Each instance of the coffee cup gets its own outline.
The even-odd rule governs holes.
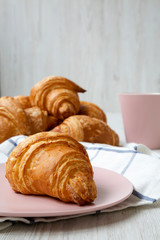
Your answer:
[[[119,96],[121,110],[124,129],[125,134],[127,143],[134,142],[139,144],[143,144],[152,149],[160,149],[160,93],[120,93]]]

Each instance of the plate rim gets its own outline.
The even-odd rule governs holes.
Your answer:
[[[70,211],[72,210],[66,211],[64,214],[64,211],[54,212],[55,213],[44,210],[45,211],[41,210],[41,212],[37,213],[30,212],[26,213],[19,213],[11,211],[11,212],[4,211],[4,212],[0,210],[0,218],[1,216],[6,217],[55,217],[70,216],[95,213],[98,211],[101,211],[107,209],[120,203],[124,201],[131,196],[131,195],[133,191],[133,184],[124,176],[119,173],[118,173],[113,170],[108,169],[100,167],[94,166],[93,167],[92,165],[94,173],[96,171],[106,171],[106,173],[109,172],[114,175],[119,175],[117,176],[121,178],[127,183],[129,187],[130,185],[130,190],[125,196],[120,199],[119,199],[113,203],[107,204],[106,206],[104,205],[97,206],[94,202],[90,204],[82,206],[77,205],[74,203],[68,203],[62,202],[62,201],[55,198],[53,198],[53,200],[60,201],[60,203],[70,205],[75,204],[73,205],[77,207],[77,210],[76,210]],[[5,167],[5,163],[1,163],[0,165],[0,169],[1,171],[1,167]],[[35,197],[39,197],[37,194]],[[45,198],[48,197],[44,195]],[[49,196],[50,199],[52,197]],[[34,195],[31,196],[34,197]],[[39,196],[42,197],[42,196],[43,195]]]

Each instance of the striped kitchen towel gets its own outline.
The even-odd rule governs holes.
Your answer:
[[[117,147],[104,144],[94,144],[90,143],[82,142],[86,149],[89,155],[89,157],[93,166],[98,167],[105,168],[116,172],[124,176],[132,183],[134,188],[133,192],[130,197],[126,200],[112,207],[98,211],[98,213],[103,212],[108,212],[115,211],[135,206],[139,206],[147,204],[152,204],[160,199],[160,176],[159,172],[160,168],[160,157],[155,153],[143,145],[133,143],[129,144],[124,147]],[[26,218],[14,217],[12,216],[8,217],[0,216],[0,230],[12,225],[18,221],[20,221],[28,224],[32,224],[36,222],[50,222],[57,221],[62,219],[66,219],[73,218],[86,215],[87,213],[83,214],[79,214],[71,216],[52,217],[45,217]],[[20,134],[20,136],[13,137],[0,144],[0,163],[5,163],[9,155],[13,149],[17,146],[19,142],[23,141],[27,137]],[[87,214],[95,214],[95,212],[91,213]]]

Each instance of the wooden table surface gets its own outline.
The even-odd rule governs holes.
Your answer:
[[[62,220],[52,223],[37,223],[32,225],[28,225],[23,223],[17,223],[11,227],[4,230],[0,231],[0,239],[12,240],[16,239],[16,240],[20,239],[29,240],[46,239],[63,240],[74,239],[79,240],[90,239],[94,240],[95,239],[123,240],[127,239],[132,240],[137,240],[141,239],[146,240],[156,240],[160,239],[160,202],[156,202],[156,203],[146,206],[128,208],[124,210],[113,212],[107,213],[103,213],[96,215],[90,215],[66,220]],[[123,143],[124,139],[124,134],[123,130],[122,121],[120,114],[110,114],[108,120],[110,124],[120,135],[120,139]]]

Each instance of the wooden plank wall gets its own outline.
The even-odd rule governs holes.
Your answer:
[[[80,99],[90,101],[96,103],[106,111],[114,112],[120,110],[118,95],[121,92],[160,92],[160,0],[0,0],[0,84],[1,96],[7,95],[11,96],[24,94],[28,96],[32,86],[43,78],[50,75],[57,75],[66,77],[74,81],[88,91],[84,94],[80,94]]]

